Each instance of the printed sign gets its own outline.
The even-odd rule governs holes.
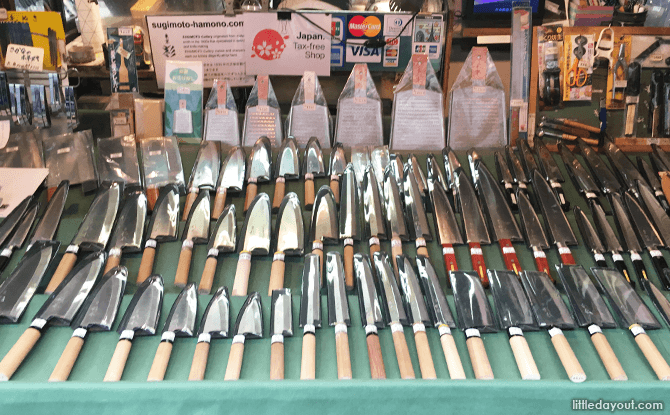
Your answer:
[[[10,44],[7,48],[7,53],[5,59],[5,66],[8,68],[36,71],[42,71],[43,65],[44,49],[40,48],[21,45]]]
[[[416,18],[414,26],[412,52],[414,54],[428,54],[430,59],[437,59],[440,57],[441,45],[443,41],[444,23],[441,18],[431,17],[424,18]]]

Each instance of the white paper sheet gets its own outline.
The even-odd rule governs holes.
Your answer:
[[[42,168],[0,168],[0,199],[2,199],[0,210],[0,217],[4,218],[23,200],[28,196],[33,194],[48,175],[48,169]]]

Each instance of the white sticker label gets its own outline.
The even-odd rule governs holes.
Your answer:
[[[149,155],[152,156],[157,156],[162,154],[161,150],[152,150],[154,151],[149,151]]]
[[[347,333],[347,325],[343,323],[337,323],[335,326],[335,333]]]
[[[271,344],[276,343],[284,343],[284,336],[281,334],[276,334],[271,336]]]
[[[537,258],[546,258],[546,255],[544,251],[540,250],[535,250],[537,251],[533,251],[534,257]]]
[[[617,254],[612,254],[612,260],[615,262],[623,261],[623,258],[621,254],[615,253]]]
[[[553,337],[557,335],[562,335],[563,333],[561,329],[555,327],[549,330],[548,329],[548,334],[549,333],[551,337]]]
[[[451,329],[446,325],[440,325],[438,329],[440,337],[444,335],[450,335],[451,333]]]
[[[423,323],[416,323],[413,325],[413,329],[414,333],[420,332],[424,332],[426,331],[425,326]]]
[[[392,333],[399,332],[404,332],[404,330],[403,326],[399,323],[394,323],[390,325]]]
[[[570,248],[566,247],[560,247],[558,250],[559,254],[564,255],[571,254],[571,252]]]
[[[173,342],[175,338],[175,333],[171,331],[167,331],[163,333],[161,337],[161,341]]]
[[[478,329],[470,328],[465,330],[465,334],[466,338],[475,337],[481,337]]]
[[[277,252],[274,254],[273,261],[284,261],[285,259],[285,254],[282,252]]]
[[[134,337],[135,332],[132,330],[126,329],[128,330],[123,330],[121,334],[120,335],[119,340],[127,340],[132,341]]]
[[[602,332],[601,328],[597,325],[594,324],[587,327],[588,330],[590,335],[593,335],[597,333],[602,333]]]
[[[454,255],[455,253],[455,251],[453,247],[443,247],[443,255]]]
[[[244,344],[245,340],[245,336],[243,335],[238,334],[233,337],[232,344],[234,344],[239,343]]]
[[[662,251],[656,250],[650,250],[649,252],[652,258],[653,257],[661,257],[663,256],[661,252]]]
[[[642,260],[641,256],[637,253],[635,252],[631,252],[630,256],[632,261],[640,261]]]
[[[604,255],[596,253],[595,255],[594,253],[594,258],[596,262],[605,261],[605,259]]]
[[[113,153],[108,156],[112,159],[116,159],[121,158],[123,157],[123,153],[119,153],[121,152],[117,153]]]
[[[7,50],[5,58],[5,67],[9,68],[33,71],[42,71],[43,69],[44,49],[37,47],[11,44],[7,46]]]
[[[472,255],[483,255],[482,249],[474,247],[470,249],[471,256]]]
[[[205,343],[210,343],[211,339],[211,334],[207,333],[201,333],[198,337],[198,343],[204,342]]]
[[[80,328],[75,329],[73,333],[72,337],[78,337],[84,339],[87,333],[87,330],[84,328],[78,327]]]
[[[503,254],[513,254],[515,253],[515,249],[512,247],[505,246],[507,247],[502,247],[502,250]]]
[[[69,153],[71,149],[69,148],[71,147],[64,147],[66,148],[61,148],[56,151],[56,152],[58,155],[62,154]]]
[[[120,27],[119,29],[118,27],[118,32],[119,36],[133,36],[133,29],[130,27]]]

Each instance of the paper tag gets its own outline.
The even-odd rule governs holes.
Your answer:
[[[354,104],[367,104],[367,97],[354,97],[353,100]]]
[[[465,330],[465,334],[466,338],[475,337],[481,337],[480,333],[478,329],[470,328],[469,328]]]
[[[519,107],[523,106],[525,102],[524,101],[523,99],[512,99],[514,100],[510,100],[510,107]]]
[[[428,59],[428,55],[424,54],[413,54],[412,57],[412,67],[413,85],[414,89],[419,88],[425,90],[426,79],[426,75]]]
[[[182,86],[177,88],[177,93],[181,95],[189,95],[190,93],[190,89]],[[180,100],[180,109],[181,107],[181,101],[186,101],[184,100]]]
[[[245,336],[243,335],[238,334],[233,337],[232,344],[234,344],[239,343],[244,344],[245,340]]]
[[[270,112],[270,110],[269,106],[265,105],[258,105],[254,108],[256,108],[256,112],[261,113],[266,113]]]
[[[312,324],[305,324],[303,328],[303,333],[315,333],[315,326]]]
[[[215,111],[215,115],[219,115],[224,116],[228,115],[229,111],[227,108],[216,108]]]
[[[355,64],[354,69],[354,73],[355,91],[367,91],[367,64]]]
[[[443,247],[443,255],[454,255],[455,253],[455,251],[453,247]]]
[[[399,323],[394,323],[390,325],[392,333],[399,332],[404,332],[404,330],[403,326]]]
[[[187,239],[183,241],[182,245],[182,249],[193,249],[193,247],[194,245],[192,240],[188,239]]]
[[[258,100],[259,106],[267,106],[268,93],[269,85],[269,79],[267,75],[258,75],[257,78],[257,86]]]
[[[123,157],[123,153],[113,153],[108,156],[112,159],[116,159],[121,158]]]
[[[17,146],[13,147],[7,147],[5,150],[5,152],[9,153],[10,152],[15,152],[19,150],[19,147]]]
[[[0,123],[0,149],[5,147],[8,141],[10,134],[10,120],[6,119],[7,120],[1,120]]]
[[[239,255],[239,260],[242,261],[250,261],[252,257],[251,253],[247,251],[242,251]]]
[[[486,87],[484,86],[473,86],[473,93],[478,94],[482,94],[486,92]]]
[[[445,325],[440,325],[438,329],[440,337],[444,335],[451,334],[451,330],[449,326]]]
[[[369,240],[369,246],[378,245],[380,245],[380,241],[379,238],[375,237],[371,237]]]
[[[366,325],[365,328],[366,336],[372,334],[377,334],[377,327],[374,325]]]
[[[533,252],[534,258],[546,258],[546,255],[544,251],[540,250],[536,250],[534,251]]]
[[[426,90],[424,89],[416,89],[416,88],[412,90],[413,94],[413,95],[418,96],[425,96],[426,92]]]
[[[312,244],[312,250],[323,250],[323,245],[322,241],[314,241]]]
[[[47,321],[44,319],[39,318],[32,320],[30,327],[38,329],[42,330],[41,329],[46,325]]]
[[[559,247],[558,251],[559,253],[559,254],[563,255],[567,254],[571,254],[571,250],[567,247]]]
[[[589,333],[591,336],[597,333],[602,333],[602,331],[600,327],[597,325],[593,324],[589,326],[588,325],[587,331],[588,329]]]
[[[284,261],[285,259],[285,254],[282,252],[276,252],[273,257],[273,261]]]
[[[72,336],[73,337],[85,338],[86,334],[87,334],[87,330],[84,328],[78,327],[80,328],[75,329]]]
[[[69,245],[66,250],[66,253],[77,254],[79,250],[79,246],[77,245]]]
[[[5,59],[5,67],[8,68],[33,71],[42,71],[43,67],[44,49],[38,47],[34,47],[21,45],[8,44]]]
[[[276,343],[284,343],[284,336],[281,334],[276,334],[271,336],[271,344]]]
[[[119,27],[118,30],[118,35],[121,36],[133,36],[133,29],[130,27]]]
[[[305,104],[314,104],[315,96],[315,76],[316,78],[315,72],[311,71],[305,71],[303,77],[304,94],[304,98]]]
[[[485,47],[473,47],[471,51],[472,55],[471,63],[472,67],[471,74],[472,80],[485,80],[487,71],[487,59],[488,49]],[[485,87],[483,87],[485,91]]]
[[[518,327],[512,327],[508,328],[508,333],[509,337],[518,336],[523,336],[523,331]]]
[[[548,332],[552,338],[553,337],[557,335],[562,335],[563,333],[561,329],[555,327],[548,330]]]
[[[171,343],[174,341],[175,337],[175,333],[171,331],[167,331],[163,333],[161,337],[161,341],[166,341]]]
[[[502,250],[503,254],[513,254],[515,253],[515,249],[512,247],[504,246],[506,247],[502,247]]]
[[[633,335],[635,337],[641,334],[645,334],[646,333],[644,329],[638,324],[634,324],[630,326],[629,329]]]
[[[617,253],[616,254],[612,254],[612,260],[615,262],[624,261],[622,255]],[[632,258],[632,255],[631,256]]]
[[[650,250],[649,252],[650,256],[654,258],[655,257],[663,257],[661,251],[657,250]]]
[[[335,333],[347,333],[347,325],[343,323],[339,323],[335,324]]]
[[[470,249],[470,254],[473,255],[483,255],[482,249],[474,247]]]
[[[210,257],[218,257],[219,253],[219,250],[216,248],[213,248],[209,249],[207,256]]]
[[[145,244],[145,248],[156,248],[157,244],[156,240],[152,239],[148,239]]]
[[[413,325],[413,329],[414,333],[420,332],[424,332],[426,331],[425,326],[423,323],[416,323]]]
[[[227,85],[226,81],[218,81],[217,79],[217,106],[225,108],[226,104],[227,96]]]
[[[642,260],[641,256],[637,253],[635,252],[631,252],[630,254],[632,262],[637,260],[641,261]]]
[[[58,155],[63,154],[69,153],[71,149],[70,147],[65,147],[57,150],[56,152]]]

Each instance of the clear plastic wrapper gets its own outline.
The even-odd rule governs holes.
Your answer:
[[[295,138],[300,148],[305,148],[308,142],[311,137],[317,137],[318,141],[322,148],[331,148],[331,128],[330,115],[327,103],[317,76],[313,71],[306,71],[303,76],[293,98],[291,106],[286,123],[287,135]]]
[[[335,142],[341,143],[346,147],[370,145],[368,146],[378,146],[383,145],[382,103],[373,80],[366,64],[356,64],[345,85],[343,90],[338,99],[335,135]]]
[[[543,272],[535,271],[524,271],[520,273],[520,278],[531,305],[534,314],[539,327],[548,329],[556,327],[563,330],[575,328],[575,323],[560,293],[547,274]]]
[[[488,275],[493,296],[499,327],[506,330],[512,327],[516,327],[526,331],[538,330],[530,304],[524,293],[522,286],[514,271],[488,270]]]
[[[97,140],[97,164],[99,179],[100,183],[107,183],[116,182],[123,183],[126,188],[132,188],[141,187],[141,178],[134,134],[125,136],[108,138],[101,138]]]
[[[373,166],[374,170],[375,177],[380,187],[384,181],[384,173],[387,167],[390,163],[390,154],[388,146],[380,146],[372,148],[371,153],[371,162]]]
[[[253,146],[259,137],[266,136],[270,140],[272,147],[278,147],[283,140],[283,135],[281,121],[281,115],[278,102],[268,76],[264,75],[259,75],[247,100],[242,137],[242,145],[248,147]]]
[[[482,332],[497,332],[496,323],[485,292],[477,273],[470,271],[450,271],[449,275],[453,291],[459,326],[463,330],[472,328],[480,330]]]
[[[42,156],[42,145],[34,131],[19,132],[11,134],[5,147],[0,150],[0,167],[21,168],[44,168],[45,166]]]
[[[441,86],[427,55],[415,54],[410,61],[399,83],[395,88],[394,95],[390,141],[390,150],[425,150],[440,151],[445,145],[444,107]]]
[[[504,88],[502,82],[487,48],[475,47],[470,52],[450,92],[448,139],[448,145],[454,150],[462,150],[474,147],[502,147],[507,144],[506,125],[506,108]]]
[[[241,145],[241,141],[238,116],[238,110],[229,83],[223,80],[214,80],[211,92],[205,107],[205,129],[204,140],[217,141],[234,146]]]
[[[158,137],[148,138],[141,140],[140,145],[144,178],[144,186],[147,188],[160,188],[168,184],[174,184],[178,186],[181,194],[185,194],[185,182],[181,158],[176,137]]]
[[[93,151],[93,139],[91,129],[79,132],[48,137],[44,139],[43,144],[45,163],[45,167],[49,169],[49,173],[47,177],[47,187],[51,188],[56,187],[64,180],[68,180],[71,185],[82,184],[82,188],[85,193],[95,190],[98,184]]]
[[[592,325],[596,325],[602,328],[616,328],[616,323],[613,317],[599,293],[595,285],[591,280],[585,269],[581,266],[575,265],[559,265],[558,272],[563,288],[569,299],[574,317],[580,327],[586,327]]]

